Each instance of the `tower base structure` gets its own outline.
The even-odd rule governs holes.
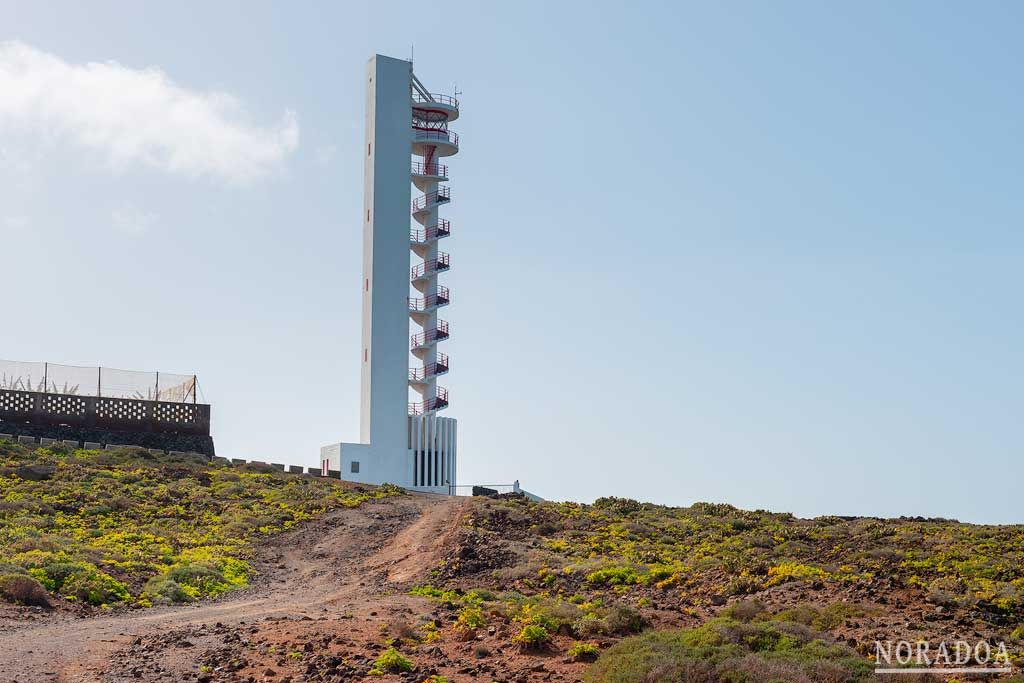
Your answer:
[[[405,449],[377,447],[371,444],[351,443],[337,443],[321,447],[321,467],[324,477],[333,471],[340,472],[341,479],[357,483],[376,485],[391,483],[410,490],[449,495],[455,495],[457,453],[457,419],[430,415],[408,416],[407,444]]]

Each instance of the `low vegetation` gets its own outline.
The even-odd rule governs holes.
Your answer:
[[[596,660],[599,654],[599,649],[598,644],[586,642],[576,642],[571,646],[567,652],[568,656],[574,661],[578,661],[587,662]]]
[[[585,680],[620,683],[667,681],[753,683],[764,681],[853,683],[873,679],[873,644],[876,637],[914,642],[952,638],[964,633],[992,641],[1006,641],[1015,665],[1024,665],[1024,526],[967,525],[948,519],[797,518],[790,514],[740,510],[729,505],[701,503],[682,509],[617,498],[598,499],[593,505],[529,502],[515,496],[478,502],[467,517],[458,544],[434,573],[434,582],[412,591],[449,609],[453,622],[461,609],[478,608],[492,629],[524,653],[561,653],[567,662],[592,662]]]
[[[518,643],[523,650],[540,650],[546,647],[551,640],[551,636],[549,632],[544,626],[537,624],[526,624],[521,630],[513,639],[513,642]]]
[[[596,683],[645,683],[651,681],[685,681],[695,683],[774,681],[797,683],[854,683],[873,680],[873,664],[848,647],[828,642],[818,634],[799,624],[787,621],[771,621],[748,623],[724,618],[714,620],[698,628],[678,631],[654,631],[623,640],[610,648],[585,674],[585,681]]]
[[[415,667],[412,661],[403,655],[393,647],[384,651],[376,660],[373,666],[368,672],[372,675],[382,675],[388,673],[401,673],[413,671]]]
[[[858,683],[874,679],[873,642],[878,639],[924,642],[963,637],[992,643],[1006,641],[1013,666],[1024,666],[1024,527],[971,525],[943,519],[802,518],[711,503],[675,508],[606,497],[591,505],[530,502],[514,497],[474,501],[444,559],[412,594],[429,600],[430,613],[411,611],[380,628],[384,639],[353,665],[323,653],[323,670],[446,683],[438,654],[447,651],[470,676],[493,676],[500,667],[518,667],[512,680],[529,679],[543,664],[550,680],[582,680],[592,683],[820,683]],[[147,452],[34,449],[0,441],[0,601],[30,606],[73,603],[106,606],[185,602],[230,591],[251,581],[258,542],[326,511],[400,493],[398,488],[352,489],[332,480],[218,466],[186,457],[155,457]],[[272,652],[281,661],[305,661],[328,641],[322,639]]]
[[[220,594],[246,585],[254,572],[251,562],[254,543],[262,537],[286,530],[332,508],[356,506],[369,499],[394,495],[400,491],[392,487],[355,491],[334,480],[255,471],[214,465],[190,456],[157,456],[142,450],[104,451],[71,450],[61,446],[33,449],[0,440],[0,597],[9,602],[30,605],[48,604],[51,597],[101,607],[183,602]]]
[[[41,606],[46,607],[50,606],[47,592],[39,582],[30,576],[18,573],[0,575],[0,598],[7,602],[27,606]]]
[[[931,605],[966,608],[982,613],[997,623],[1024,623],[1024,526],[983,526],[938,519],[813,518],[799,519],[790,514],[740,510],[729,505],[698,503],[688,508],[674,508],[615,498],[602,498],[593,505],[536,503],[513,499],[489,502],[468,520],[469,527],[486,541],[491,534],[532,546],[492,575],[531,592],[539,591],[583,598],[592,594],[656,598],[665,595],[680,596],[696,604],[707,604],[723,598],[747,595],[792,582],[836,587],[884,585],[919,590]],[[439,576],[456,577],[475,572],[476,567],[465,567],[465,558],[453,557]]]

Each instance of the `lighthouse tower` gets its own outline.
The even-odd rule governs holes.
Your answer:
[[[448,128],[459,116],[459,103],[454,97],[430,93],[413,73],[412,62],[376,55],[368,63],[366,74],[366,142],[364,164],[363,250],[360,443],[337,443],[321,448],[321,465],[325,474],[335,473],[345,480],[371,484],[392,483],[414,489],[453,494],[456,470],[456,420],[438,414],[448,406],[448,390],[437,382],[449,369],[449,358],[439,347],[450,335],[448,322],[439,316],[451,299],[449,289],[439,282],[451,265],[448,253],[440,248],[451,232],[449,221],[441,217],[443,207],[451,201],[447,166],[442,162],[459,151],[458,135]]]

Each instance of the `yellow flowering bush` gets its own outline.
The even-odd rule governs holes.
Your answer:
[[[55,596],[97,606],[180,602],[218,594],[247,585],[252,573],[253,542],[262,534],[278,533],[334,508],[358,506],[367,500],[399,494],[402,489],[384,486],[371,491],[346,488],[339,480],[247,471],[213,464],[192,456],[157,456],[142,450],[102,451],[71,450],[61,446],[34,449],[0,440],[0,575],[30,575]],[[42,473],[24,477],[28,468]]]

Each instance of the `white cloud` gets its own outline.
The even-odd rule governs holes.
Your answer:
[[[142,234],[148,232],[150,228],[156,221],[158,217],[156,214],[142,211],[131,205],[125,205],[112,210],[112,220],[115,226],[118,230],[127,234],[136,235]]]
[[[132,69],[113,62],[74,64],[20,42],[0,43],[0,130],[32,129],[48,137],[56,137],[102,153],[116,166],[138,163],[189,176],[210,176],[241,184],[273,172],[298,145],[299,128],[295,113],[287,109],[277,126],[262,127],[249,122],[241,102],[228,93],[191,91],[175,83],[158,69]]]

